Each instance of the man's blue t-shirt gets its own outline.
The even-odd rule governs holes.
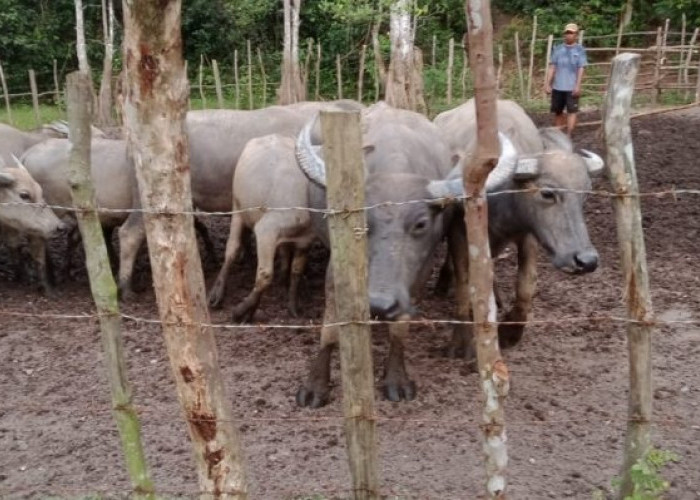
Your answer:
[[[587,61],[585,49],[582,45],[577,43],[572,45],[560,44],[553,48],[550,63],[556,66],[552,87],[553,89],[561,91],[573,91],[576,84],[578,69],[587,65]]]

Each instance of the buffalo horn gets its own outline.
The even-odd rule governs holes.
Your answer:
[[[311,144],[311,132],[318,118],[318,114],[316,114],[313,119],[306,124],[298,135],[296,142],[295,154],[300,167],[307,177],[312,181],[323,187],[326,187],[326,181],[325,164],[319,153],[319,147],[316,147]]]
[[[603,171],[604,166],[604,162],[602,158],[598,155],[590,151],[585,149],[581,149],[580,151],[587,167],[589,175],[593,176],[598,174]]]
[[[25,172],[27,171],[26,168],[20,160],[13,154],[12,157],[17,167],[18,168],[25,171]]]

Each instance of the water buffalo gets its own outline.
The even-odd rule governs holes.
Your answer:
[[[505,316],[504,321],[523,322],[528,320],[536,284],[536,264],[538,243],[547,253],[556,268],[571,274],[593,272],[598,264],[598,254],[589,239],[583,213],[584,194],[591,189],[590,176],[603,171],[603,160],[596,155],[583,149],[580,154],[574,152],[570,139],[558,129],[544,129],[540,132],[524,111],[515,102],[500,100],[497,105],[499,130],[510,138],[518,153],[518,161],[512,164],[512,174],[502,177],[502,182],[488,187],[489,234],[493,257],[497,255],[511,242],[518,248],[518,268],[515,303]],[[453,150],[469,162],[476,151],[476,113],[473,99],[460,106],[437,116],[434,121]],[[474,354],[470,333],[466,328],[455,328],[451,351],[472,359]],[[463,195],[461,176],[456,179],[435,182],[429,187],[432,195]],[[517,343],[522,337],[524,325],[499,325],[499,338],[502,346],[506,347]],[[454,262],[458,284],[466,284],[466,259],[458,259]],[[455,226],[461,233],[456,239],[465,240],[463,223],[459,222]],[[521,192],[495,193],[513,190]],[[465,241],[452,247],[464,246]]]
[[[190,151],[190,168],[193,204],[196,209],[205,212],[230,211],[233,204],[232,184],[235,168],[245,146],[249,140],[269,134],[278,134],[292,137],[296,136],[306,122],[321,109],[352,110],[362,109],[364,105],[350,100],[323,102],[304,102],[283,106],[275,106],[254,110],[211,110],[191,111],[187,114],[186,127]],[[119,230],[120,246],[119,286],[124,296],[131,294],[131,279],[136,252],[146,238],[141,213],[135,212],[129,216]]]
[[[364,161],[366,171],[365,204],[374,207],[367,211],[368,259],[368,292],[371,315],[384,320],[401,320],[410,318],[414,312],[413,299],[418,288],[425,280],[432,266],[431,257],[435,247],[441,240],[450,217],[443,203],[433,201],[435,197],[428,189],[432,182],[446,178],[455,162],[447,144],[442,140],[439,129],[422,115],[410,111],[395,109],[384,103],[376,103],[362,114]],[[313,362],[307,379],[299,389],[296,399],[300,406],[318,407],[326,403],[329,397],[330,357],[338,336],[337,326],[327,326],[335,322],[335,309],[330,265],[326,283],[326,303],[320,352]],[[393,401],[414,399],[415,385],[407,375],[404,362],[404,339],[408,331],[406,322],[389,324],[390,350],[386,363],[383,384],[385,396]],[[312,124],[308,124],[299,136],[297,143],[299,164],[313,182],[310,187],[310,203],[313,208],[325,208],[325,166],[311,139]],[[328,245],[326,221],[315,213],[312,218],[320,238]],[[499,161],[496,177],[504,170]],[[513,150],[510,145],[503,148]]]
[[[3,242],[13,248],[20,245],[23,237],[30,238],[29,250],[33,260],[40,265],[45,265],[45,254],[42,247],[37,247],[31,244],[35,238],[46,239],[63,226],[61,222],[51,209],[45,207],[41,187],[19,161],[14,157],[17,166],[9,167],[5,165],[4,160],[0,159],[0,235]],[[42,282],[42,286],[48,289],[48,283]]]
[[[246,298],[233,309],[233,322],[250,321],[257,308],[262,294],[272,281],[273,277],[275,252],[279,245],[285,244],[292,245],[294,251],[290,278],[288,308],[293,315],[297,316],[297,291],[300,278],[305,266],[307,250],[315,237],[311,227],[310,213],[306,210],[273,210],[277,208],[308,207],[308,180],[296,163],[294,138],[274,134],[250,140],[245,147],[237,164],[233,179],[233,210],[224,263],[209,293],[209,302],[212,307],[218,307],[223,299],[226,280],[231,266],[240,248],[243,229],[253,229],[255,234],[258,264],[254,288]]]

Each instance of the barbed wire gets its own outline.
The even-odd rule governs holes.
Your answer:
[[[469,195],[432,198],[424,198],[399,202],[387,201],[361,207],[337,209],[329,208],[315,208],[306,206],[284,207],[274,207],[262,205],[227,211],[215,211],[207,212],[196,210],[176,211],[152,208],[122,208],[116,209],[101,207],[87,208],[31,202],[0,202],[0,206],[26,206],[35,207],[39,209],[48,208],[56,211],[82,213],[128,214],[137,213],[172,216],[181,215],[204,216],[229,216],[246,213],[265,212],[304,211],[328,216],[345,215],[386,207],[426,203],[434,204],[440,202],[447,204],[471,199]],[[530,187],[532,188],[501,190],[487,193],[488,197],[512,194],[524,194],[535,193],[544,191],[596,196],[608,198],[653,198],[662,199],[668,197],[676,201],[683,195],[700,195],[700,189],[669,188],[658,191],[631,193],[615,192],[604,190],[584,190],[548,187]]]

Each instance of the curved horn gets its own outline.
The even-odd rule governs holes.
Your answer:
[[[490,173],[486,181],[486,192],[490,192],[495,190],[513,176],[517,161],[517,152],[513,144],[507,136],[499,131],[499,140],[501,147],[501,153],[497,165]],[[445,179],[430,181],[427,187],[429,193],[436,198],[455,197],[460,197],[464,195],[461,163],[453,169]]]
[[[604,160],[598,155],[590,151],[585,149],[581,149],[580,151],[585,163],[588,170],[589,175],[593,176],[599,174],[604,168]]]
[[[493,191],[511,178],[516,167],[518,154],[511,140],[503,133],[499,131],[499,140],[501,147],[501,153],[497,165],[490,173],[486,181],[486,192]]]
[[[16,167],[27,172],[27,170],[23,163],[13,154],[12,153],[12,157],[16,165]]]
[[[326,181],[325,164],[319,153],[319,147],[311,145],[311,131],[319,117],[317,113],[313,119],[306,124],[298,135],[296,142],[295,154],[300,167],[307,177],[312,181],[323,187],[326,187]]]

